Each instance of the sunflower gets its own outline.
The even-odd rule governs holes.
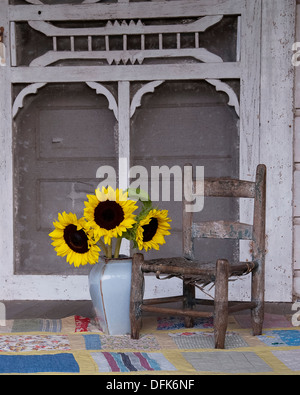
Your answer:
[[[103,236],[104,238],[104,243],[110,245],[112,237],[121,237],[124,232],[133,227],[135,223],[133,212],[137,209],[136,202],[128,199],[128,193],[118,189],[114,190],[110,186],[107,188],[103,187],[101,192],[99,188],[95,191],[95,195],[87,195],[89,201],[85,203],[84,216],[89,226],[94,229],[94,236],[97,241]]]
[[[165,242],[164,236],[169,235],[171,233],[167,230],[171,228],[169,223],[171,220],[168,216],[168,210],[161,210],[151,209],[144,219],[141,219],[137,228],[136,235],[136,240],[139,250],[145,249],[147,251],[153,248],[158,250],[160,245],[164,244]]]
[[[54,240],[52,244],[58,256],[67,256],[67,261],[70,265],[74,263],[75,268],[81,265],[86,265],[87,263],[94,264],[98,261],[100,248],[99,248],[92,239],[87,226],[86,221],[82,218],[78,220],[76,214],[63,212],[62,214],[58,213],[58,221],[53,222],[55,230],[48,235]]]

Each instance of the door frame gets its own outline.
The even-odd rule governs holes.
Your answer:
[[[213,1],[198,0],[159,2],[105,4],[63,5],[56,6],[36,5],[13,6],[8,4],[9,0],[2,0],[0,4],[0,26],[4,27],[4,42],[7,48],[6,66],[0,68],[0,139],[2,147],[0,158],[0,220],[0,300],[87,300],[89,297],[87,276],[16,275],[14,271],[13,222],[14,212],[12,136],[14,99],[12,95],[12,83],[41,84],[52,82],[85,82],[90,83],[112,81],[118,81],[119,87],[118,100],[119,142],[119,158],[130,158],[130,81],[186,80],[209,79],[224,80],[238,77],[241,82],[240,111],[240,178],[253,180],[256,164],[265,162],[269,171],[267,199],[267,237],[268,249],[266,259],[267,266],[266,301],[292,301],[292,216],[293,154],[293,105],[293,71],[290,59],[287,55],[288,47],[294,41],[296,4],[294,0],[235,0]],[[14,23],[18,21],[84,20],[105,19],[108,14],[112,20],[141,18],[145,15],[150,18],[219,15],[240,15],[240,58],[236,62],[226,63],[219,62],[190,64],[113,66],[19,67],[15,67]],[[250,295],[244,284],[234,284],[233,297],[242,300]],[[240,219],[244,221],[251,216],[251,209],[245,201],[240,208]],[[121,178],[120,187],[125,188],[128,184],[128,168]],[[148,278],[149,286],[145,296],[153,297],[151,289],[154,280]],[[250,245],[242,245],[241,255],[249,254]],[[279,40],[279,36],[284,36],[286,44]],[[100,6],[106,11],[99,15]],[[284,235],[279,239],[278,230]],[[174,283],[171,293],[178,285]]]

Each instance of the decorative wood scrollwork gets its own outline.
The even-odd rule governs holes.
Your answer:
[[[30,94],[36,94],[39,89],[46,85],[46,83],[33,83],[35,84],[31,84],[26,87],[19,93],[14,102],[12,110],[12,114],[13,118],[15,118],[20,108],[23,108],[24,102],[25,97]]]
[[[95,90],[97,94],[104,94],[107,99],[109,103],[109,109],[112,110],[115,116],[116,120],[118,120],[118,105],[116,100],[112,93],[104,86],[102,84],[95,82],[86,82],[87,85],[91,88]]]
[[[153,93],[156,87],[157,87],[164,83],[163,79],[156,81],[152,81],[144,85],[136,92],[131,101],[130,108],[130,119],[134,114],[137,107],[141,106],[142,97],[147,93]],[[240,107],[238,98],[236,94],[230,86],[222,81],[217,79],[206,79],[206,83],[207,82],[215,87],[217,91],[222,91],[228,95],[229,99],[228,105],[234,107],[236,112],[239,117],[240,115]],[[12,112],[13,118],[15,118],[18,113],[19,109],[23,107],[25,97],[30,94],[36,94],[38,90],[48,83],[35,83],[27,86],[19,93],[14,102]],[[103,94],[107,98],[109,105],[109,109],[112,110],[117,121],[118,121],[118,104],[116,99],[110,91],[105,86],[100,83],[96,82],[85,82],[90,88],[95,90],[97,94]]]
[[[137,107],[141,106],[141,103],[143,95],[147,93],[153,93],[156,87],[157,87],[163,83],[165,81],[153,81],[151,82],[146,84],[136,92],[131,102],[130,111],[130,117],[132,117],[133,116],[135,112]]]
[[[232,88],[229,85],[218,79],[206,79],[206,83],[207,82],[215,87],[217,91],[221,91],[227,94],[229,98],[229,100],[228,105],[234,107],[239,118],[240,114],[240,107],[239,100],[236,94]]]
[[[107,21],[106,25],[101,27],[67,28],[58,27],[50,23],[43,21],[28,21],[30,27],[53,39],[53,49],[43,55],[38,57],[31,62],[29,66],[47,66],[59,61],[71,59],[89,59],[106,60],[109,65],[116,64],[142,64],[147,59],[169,59],[192,58],[197,61],[206,62],[223,62],[222,58],[199,45],[199,33],[206,31],[208,28],[220,22],[224,16],[217,15],[215,16],[205,16],[186,23],[162,24],[146,24],[141,20],[121,20]],[[182,48],[181,37],[182,34],[189,34],[194,35],[194,43],[187,48]],[[58,42],[63,36],[64,40],[67,36],[70,41],[70,50],[58,50]],[[105,44],[105,48],[101,49],[94,49],[93,40],[98,37],[103,37]],[[130,49],[127,41],[133,36],[139,39],[139,48]],[[76,37],[86,38],[86,50],[76,48]],[[173,35],[176,39],[175,47],[170,47],[165,44],[165,35]],[[117,36],[122,40],[120,45],[122,49],[114,49],[111,44],[111,40],[116,38]],[[155,35],[158,39],[155,45],[147,46],[147,38]]]

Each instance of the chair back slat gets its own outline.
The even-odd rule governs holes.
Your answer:
[[[233,239],[240,240],[253,240],[253,260],[260,262],[264,260],[265,240],[265,221],[266,189],[266,169],[265,165],[257,165],[256,176],[255,182],[240,180],[220,178],[212,178],[201,181],[185,182],[184,188],[188,193],[188,199],[184,200],[183,217],[183,244],[184,256],[190,259],[194,259],[194,238],[201,238]],[[253,225],[244,224],[232,221],[214,221],[195,223],[193,219],[193,212],[189,212],[186,208],[192,197],[198,196],[208,197],[243,198],[250,198],[254,200]],[[192,169],[191,165],[185,165],[190,167]]]
[[[240,180],[226,179],[221,179],[205,179],[204,183],[204,196],[209,197],[225,197],[248,198],[255,198],[255,183],[253,182]],[[201,181],[195,181],[195,192],[203,190],[203,187],[201,190]]]
[[[195,238],[218,238],[225,239],[248,240],[252,240],[252,225],[245,224],[241,223],[224,221],[210,221],[212,222],[193,223],[192,228],[192,236]]]

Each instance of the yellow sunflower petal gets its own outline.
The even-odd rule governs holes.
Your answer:
[[[139,250],[145,249],[147,251],[152,248],[158,250],[160,245],[165,244],[165,239],[163,238],[171,233],[166,229],[170,229],[169,223],[171,219],[167,217],[169,211],[165,210],[160,210],[152,209],[145,218],[140,221],[136,234],[136,240]],[[148,229],[145,235],[144,233],[145,229]],[[152,222],[153,219],[156,219],[156,221]]]
[[[95,192],[96,196],[90,197],[88,202],[85,202],[84,216],[87,221],[89,226],[94,229],[94,237],[97,239],[104,236],[104,243],[110,245],[111,243],[111,239],[115,237],[121,237],[124,232],[133,227],[135,215],[132,213],[137,209],[136,202],[127,200],[127,193],[123,193],[123,191],[118,189],[114,190],[110,185],[108,188],[103,187],[101,191],[98,188]],[[109,202],[115,202],[115,205],[111,203]],[[96,211],[100,207],[102,208]]]
[[[63,230],[56,229],[50,233],[49,236],[52,238],[61,238],[63,235]]]
[[[85,265],[88,263],[93,264],[98,261],[100,249],[92,239],[93,233],[91,233],[86,221],[82,218],[78,220],[76,214],[63,212],[58,214],[58,221],[53,222],[55,228],[49,235],[53,241],[52,244],[58,256],[65,257],[69,264],[74,264],[75,268],[81,265]],[[81,245],[74,244],[69,235],[76,231],[81,238]]]

